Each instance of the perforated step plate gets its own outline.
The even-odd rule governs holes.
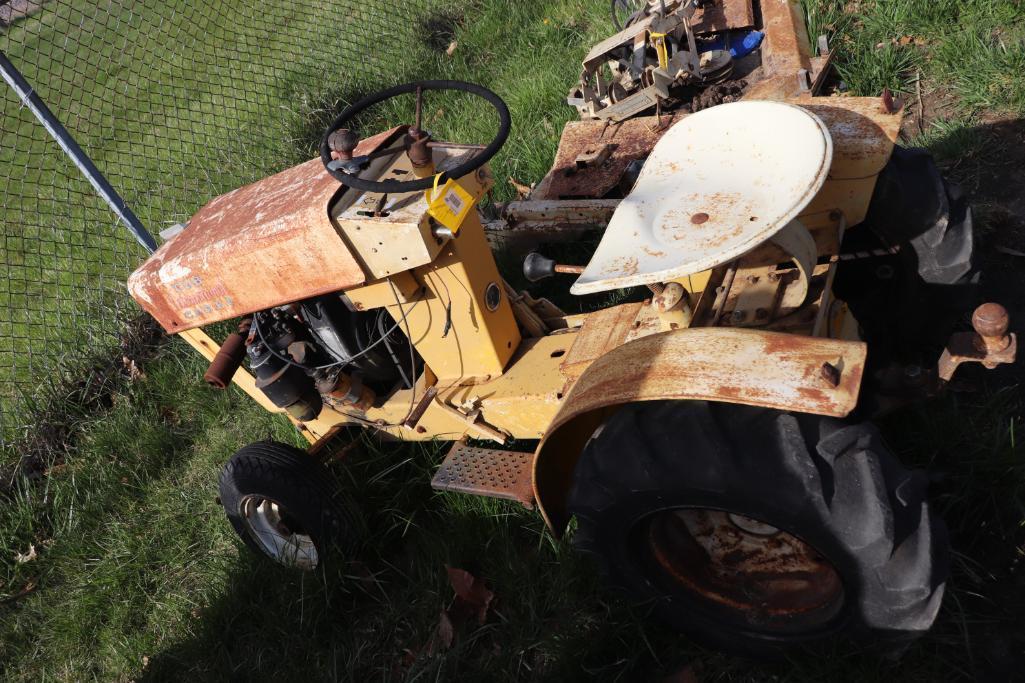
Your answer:
[[[533,508],[534,499],[531,479],[533,454],[520,452],[472,447],[462,443],[455,443],[432,479],[432,487],[437,490],[453,491],[488,497],[517,501],[529,509]]]

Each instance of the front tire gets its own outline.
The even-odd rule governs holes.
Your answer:
[[[219,484],[220,501],[232,526],[243,542],[254,551],[284,566],[309,571],[320,568],[328,558],[335,559],[343,548],[351,547],[355,534],[354,516],[340,505],[326,469],[301,449],[271,441],[263,441],[246,446],[233,455],[222,471]]]
[[[715,647],[756,656],[777,655],[789,646],[847,633],[903,641],[930,628],[940,606],[948,564],[946,530],[925,501],[925,476],[902,468],[871,425],[847,425],[837,420],[727,404],[667,401],[626,406],[609,419],[588,442],[576,470],[569,504],[578,521],[574,543],[596,556],[611,580],[634,599],[648,605],[657,619]]]

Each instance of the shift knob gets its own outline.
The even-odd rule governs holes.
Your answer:
[[[536,282],[555,275],[556,262],[536,252],[532,252],[526,256],[523,265],[523,273],[525,278],[531,282]]]

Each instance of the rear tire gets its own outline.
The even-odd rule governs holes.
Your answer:
[[[233,528],[246,545],[256,552],[286,567],[311,570],[321,567],[327,559],[336,559],[352,546],[357,534],[354,516],[339,503],[327,471],[304,451],[281,443],[263,441],[246,446],[233,455],[222,471],[219,484],[220,501]]]
[[[609,419],[588,442],[577,467],[568,505],[579,522],[573,541],[583,550],[593,553],[613,584],[647,606],[664,623],[714,647],[757,656],[775,656],[790,646],[846,633],[902,641],[926,631],[934,621],[942,599],[948,564],[947,533],[924,499],[927,478],[900,465],[872,425],[847,425],[837,420],[727,404],[667,401],[626,406]]]

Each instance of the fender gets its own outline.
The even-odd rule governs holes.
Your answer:
[[[535,453],[533,468],[533,488],[538,507],[551,531],[560,538],[569,520],[566,503],[576,463],[587,441],[602,422],[620,406],[632,402],[668,399],[718,401],[839,417],[846,416],[857,404],[867,351],[865,343],[736,328],[697,328],[671,331],[640,338],[623,345],[596,359],[575,383]]]

